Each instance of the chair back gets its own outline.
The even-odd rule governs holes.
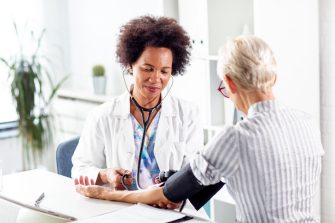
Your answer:
[[[57,169],[57,173],[64,176],[72,178],[71,177],[71,170],[73,165],[72,162],[72,157],[75,150],[77,146],[79,141],[79,137],[76,137],[76,138],[66,141],[58,145],[56,153],[56,159]]]

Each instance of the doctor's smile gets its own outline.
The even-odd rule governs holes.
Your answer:
[[[144,86],[144,88],[145,88],[151,93],[156,93],[161,91],[161,88],[160,87],[150,86]]]

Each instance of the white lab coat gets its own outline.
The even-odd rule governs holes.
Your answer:
[[[133,170],[135,151],[135,147],[132,122],[130,116],[130,100],[129,95],[127,92],[98,107],[91,113],[87,119],[78,145],[72,158],[73,165],[72,172],[72,177],[77,178],[81,175],[96,180],[100,169],[105,168],[115,168],[120,167],[129,170]],[[161,114],[157,129],[154,151],[158,166],[161,171],[172,170],[179,170],[189,159],[195,152],[202,148],[203,144],[203,130],[198,108],[194,105],[188,102],[168,95],[162,102]]]

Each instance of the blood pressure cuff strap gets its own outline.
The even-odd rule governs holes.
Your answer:
[[[183,200],[188,199],[197,211],[213,196],[223,187],[224,183],[220,182],[212,185],[205,186],[200,183],[194,175],[191,168],[190,164],[188,164],[170,177],[168,179],[165,183],[163,190],[164,195],[171,201],[177,203]]]

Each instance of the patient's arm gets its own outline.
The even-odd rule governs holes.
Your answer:
[[[77,181],[75,181],[76,191],[81,194],[87,197],[93,198],[113,201],[117,201],[131,203],[142,203],[160,207],[163,208],[173,209],[178,208],[179,204],[171,202],[164,196],[162,187],[157,187],[149,188],[144,190],[128,191],[117,191],[107,187],[95,185],[85,185],[81,184]]]

